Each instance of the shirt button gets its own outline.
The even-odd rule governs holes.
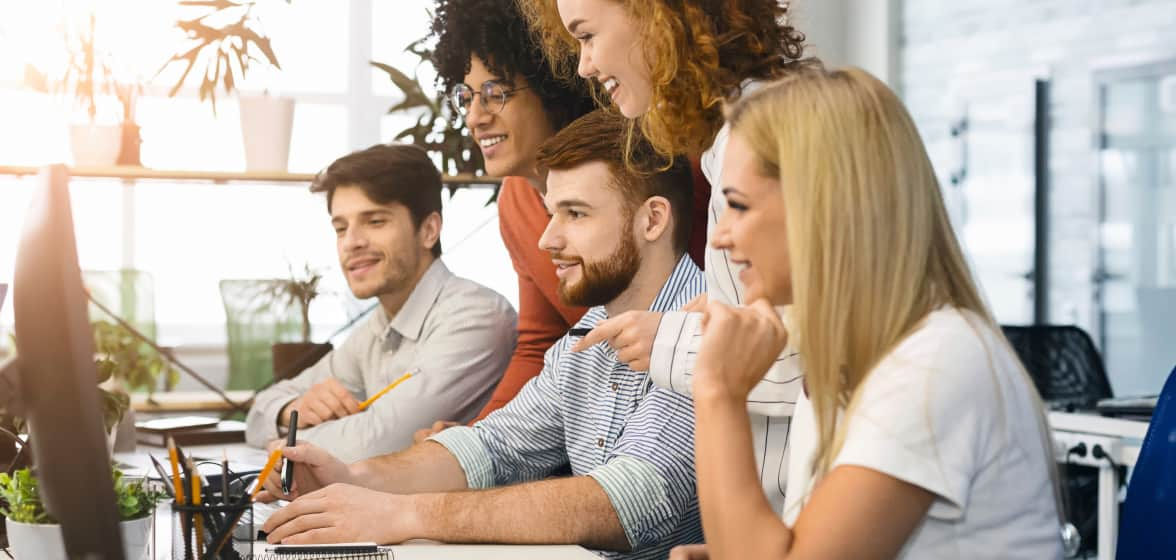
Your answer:
[[[596,442],[597,447],[599,448],[603,448],[605,443],[603,438],[598,438]]]
[[[612,383],[611,385],[611,389],[614,393],[615,392],[619,391],[620,385],[619,387],[619,383]]]

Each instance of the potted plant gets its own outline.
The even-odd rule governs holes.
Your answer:
[[[120,102],[132,103],[129,86],[119,84],[115,79],[106,53],[100,52],[96,43],[96,16],[90,13],[86,26],[77,32],[65,31],[64,42],[67,47],[67,59],[64,70],[58,78],[52,80],[43,72],[31,66],[25,66],[25,83],[33,89],[45,93],[67,94],[86,115],[84,122],[70,124],[70,140],[75,166],[106,166],[115,164],[119,158],[123,142],[125,121],[112,123],[102,122],[99,116],[99,100],[105,95],[116,95]],[[133,113],[133,109],[124,106],[123,116]],[[120,96],[120,89],[128,94]]]
[[[322,278],[321,271],[313,269],[307,263],[301,273],[296,273],[291,265],[289,278],[278,280],[271,280],[264,288],[262,293],[276,305],[296,307],[300,313],[301,323],[300,343],[276,343],[272,345],[273,372],[275,381],[293,377],[315,363],[333,349],[330,343],[311,343],[311,326],[309,314],[311,302],[321,294],[319,284]]]
[[[179,382],[179,372],[164,358],[142,343],[122,325],[97,320],[92,325],[95,347],[96,382],[104,424],[112,451],[117,443],[120,450],[133,450],[135,440],[133,411],[130,406],[129,391],[147,391],[149,400],[162,380],[165,390],[171,390]],[[20,431],[23,426],[20,418],[10,414],[10,425]],[[15,338],[11,347],[15,348]]]
[[[16,470],[12,475],[0,472],[0,512],[5,518],[9,546],[16,558],[46,560],[67,560],[60,524],[45,510],[39,491],[36,477],[29,468]],[[146,557],[151,527],[151,518],[157,503],[166,497],[164,493],[147,487],[145,479],[129,480],[119,469],[113,469],[113,481],[120,518],[120,526],[125,558],[136,560]]]
[[[188,42],[161,67],[160,72],[174,64],[183,65],[184,70],[168,94],[174,98],[196,67],[200,82],[198,96],[201,101],[208,99],[215,117],[217,88],[222,88],[225,95],[234,92],[254,65],[280,70],[280,65],[268,38],[260,29],[260,23],[254,12],[257,2],[250,0],[183,0],[179,5],[202,10],[194,17],[178,21],[175,25],[185,33]],[[239,96],[241,120],[247,170],[286,171],[293,120],[294,99],[272,96],[267,93],[259,96]]]

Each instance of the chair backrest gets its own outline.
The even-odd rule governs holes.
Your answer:
[[[1087,333],[1076,326],[1039,325],[1031,326],[1012,326],[1002,325],[1002,330],[1029,373],[1043,399],[1052,409],[1072,410],[1093,410],[1098,400],[1113,397],[1101,356]]]
[[[154,281],[149,272],[133,269],[103,271],[89,270],[82,273],[84,285],[94,299],[154,341],[157,335],[157,329],[154,306]],[[90,321],[115,322],[94,305],[89,304]]]
[[[1176,531],[1172,531],[1172,522],[1176,517],[1176,401],[1176,367],[1169,375],[1160,394],[1145,438],[1130,479],[1120,521],[1116,558],[1123,560],[1137,560],[1167,557],[1176,552]]]
[[[297,305],[288,298],[275,296],[275,285],[283,279],[228,279],[220,281],[219,287],[226,316],[229,360],[229,379],[226,388],[256,390],[273,380],[272,344],[298,340],[301,332],[301,312]]]

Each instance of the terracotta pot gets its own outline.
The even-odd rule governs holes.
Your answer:
[[[316,363],[331,351],[333,347],[330,343],[279,343],[273,345],[271,349],[272,355],[274,380],[279,381],[294,377]]]

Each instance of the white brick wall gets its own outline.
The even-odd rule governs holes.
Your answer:
[[[975,129],[1002,130],[1032,138],[1032,78],[1045,77],[1052,79],[1051,201],[1050,322],[1076,323],[1095,334],[1097,319],[1090,278],[1097,262],[1098,191],[1097,158],[1093,135],[1097,126],[1093,76],[1094,69],[1129,66],[1176,58],[1176,0],[904,0],[901,10],[899,87],[930,149],[938,172],[944,178],[955,164],[948,127],[966,105]]]

